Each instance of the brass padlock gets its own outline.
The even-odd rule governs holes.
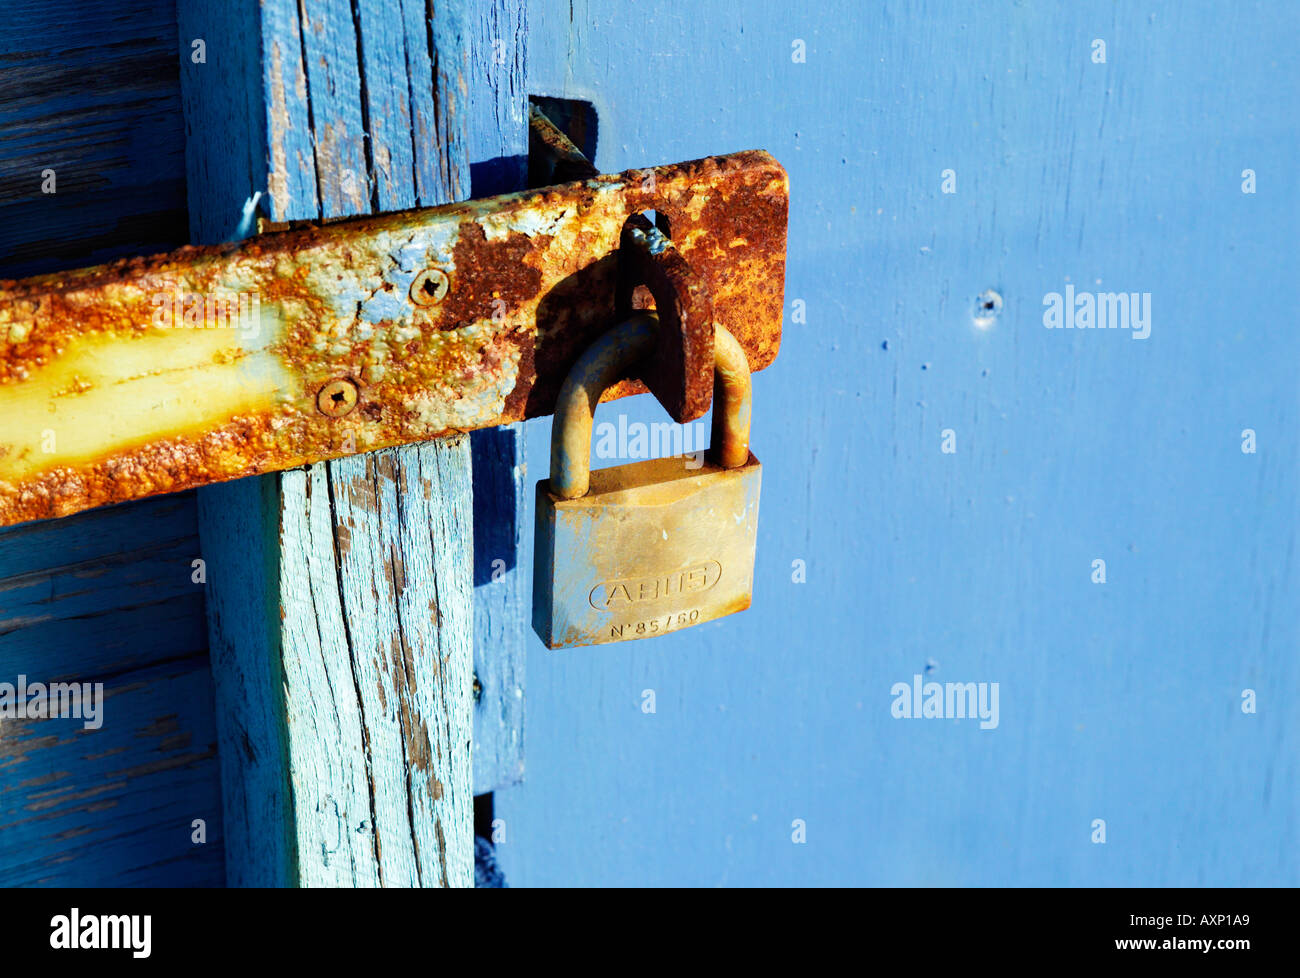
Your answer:
[[[583,354],[567,377],[557,401],[552,438],[551,478],[537,483],[533,605],[533,627],[550,649],[659,636],[747,609],[751,602],[761,470],[748,445],[752,399],[749,367],[743,349],[725,328],[715,325],[715,369],[711,447],[702,463],[693,455],[663,458],[590,471],[590,450],[594,410],[604,391],[654,348],[657,318],[644,312],[609,330]]]

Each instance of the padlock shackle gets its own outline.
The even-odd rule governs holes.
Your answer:
[[[653,351],[659,318],[652,312],[641,312],[602,334],[579,358],[565,380],[558,397],[553,422],[551,448],[550,492],[559,498],[570,499],[583,497],[589,489],[591,440],[595,409],[606,389],[627,376],[629,369]],[[749,460],[749,439],[752,410],[752,385],[747,356],[739,343],[721,324],[715,324],[714,352],[715,366],[710,462],[728,469],[744,465]]]
[[[723,326],[715,323],[714,350],[715,372],[712,408],[712,422],[709,458],[716,464],[724,468],[737,468],[746,464],[750,456],[749,444],[752,413],[752,381],[747,355],[738,340]]]

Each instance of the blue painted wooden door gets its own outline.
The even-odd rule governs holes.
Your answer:
[[[533,94],[591,101],[600,122],[596,163],[605,171],[761,146],[785,164],[792,184],[785,336],[776,364],[755,378],[754,450],[765,466],[753,609],[738,617],[649,642],[529,657],[526,783],[495,796],[499,855],[512,885],[545,884],[1289,884],[1297,882],[1297,519],[1300,337],[1295,324],[1297,27],[1295,4],[828,2],[801,4],[563,2],[530,5],[529,84]],[[998,721],[895,717],[928,682],[998,685]],[[596,422],[664,420],[653,403],[605,405]],[[529,437],[532,475],[545,470],[546,422]],[[1076,328],[1090,301],[1115,328]],[[1077,317],[1047,329],[1069,294]],[[1128,311],[1106,295],[1137,295]]]
[[[510,884],[1294,884],[1297,879],[1297,492],[1300,487],[1300,344],[1290,303],[1296,251],[1297,8],[1286,2],[1124,5],[826,1],[813,5],[538,0],[480,10],[471,89],[491,93],[501,120],[529,94],[590,102],[597,117],[595,163],[606,171],[757,147],[772,151],[791,175],[785,342],[775,365],[755,378],[754,450],[765,466],[753,608],[740,616],[650,641],[559,653],[529,648],[525,783],[496,791],[491,833]],[[117,721],[91,741],[73,728],[0,728],[0,883],[211,884],[224,880],[216,741],[192,494],[0,533],[0,680],[31,670],[113,680]],[[175,4],[168,0],[17,0],[0,12],[0,131],[0,267],[12,277],[180,244],[187,237]],[[603,407],[606,464],[644,453],[638,426],[665,419],[645,397]],[[477,194],[517,162],[514,135],[482,126],[470,162]],[[549,424],[530,423],[529,478],[545,474]],[[33,196],[46,166],[60,169],[58,196]],[[519,776],[514,742],[500,752],[505,782]]]

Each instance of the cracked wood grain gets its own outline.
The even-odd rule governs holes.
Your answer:
[[[473,878],[470,747],[472,720],[472,507],[469,439],[460,436],[410,448],[389,450],[205,490],[200,497],[200,526],[209,567],[208,605],[225,799],[228,880],[233,885],[374,886],[470,886]],[[182,72],[191,155],[205,161],[238,133],[207,127],[250,87],[257,92],[253,165],[213,181],[210,194],[190,188],[198,226],[219,237],[253,192],[270,190],[269,213],[276,220],[325,217],[444,202],[468,189],[463,137],[413,143],[413,131],[449,134],[464,128],[445,78],[465,56],[455,5],[440,5],[431,24],[424,3],[388,5],[337,0],[302,6],[288,0],[245,1],[219,11],[182,1],[182,37],[207,31],[261,52],[261,59],[230,63],[243,74],[227,83],[190,65]]]

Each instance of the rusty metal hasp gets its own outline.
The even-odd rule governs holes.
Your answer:
[[[82,509],[549,414],[564,378],[580,353],[624,311],[663,299],[681,351],[667,377],[648,378],[677,421],[698,417],[709,404],[698,383],[712,368],[712,318],[736,336],[752,370],[764,369],[776,355],[781,329],[788,191],[784,169],[766,152],[754,151],[611,175],[464,203],[269,233],[233,246],[183,248],[170,254],[0,283],[0,525],[66,515]],[[672,249],[656,248],[635,216],[649,210],[669,232]],[[639,382],[623,381],[605,395],[617,398],[646,390]],[[639,254],[623,254],[630,229],[640,229]]]

